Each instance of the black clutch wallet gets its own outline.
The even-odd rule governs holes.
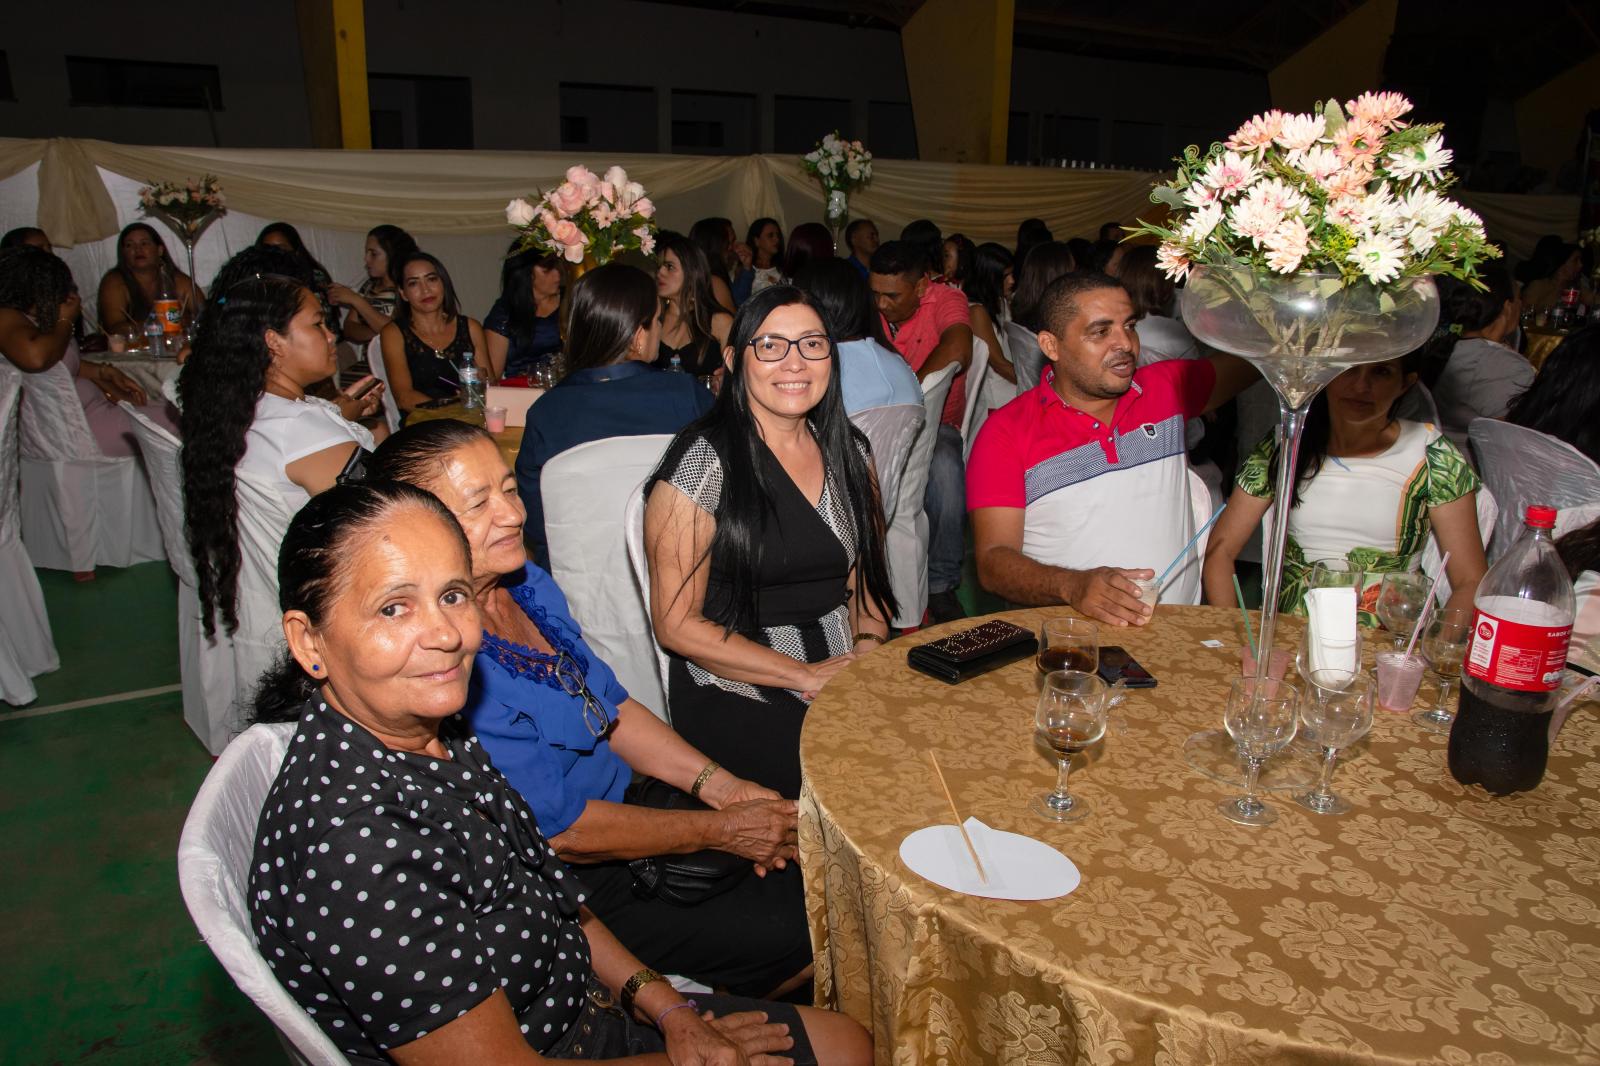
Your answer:
[[[907,661],[912,668],[953,685],[1035,654],[1038,647],[1037,637],[1030,631],[1005,621],[997,619],[908,650]]]

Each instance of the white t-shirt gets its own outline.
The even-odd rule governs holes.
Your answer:
[[[364,426],[346,420],[333,402],[314,397],[292,400],[264,392],[256,404],[255,418],[246,434],[246,450],[237,468],[269,483],[278,491],[293,512],[309,501],[309,494],[286,475],[286,467],[295,461],[340,444],[353,443],[370,450],[376,445],[373,436]]]

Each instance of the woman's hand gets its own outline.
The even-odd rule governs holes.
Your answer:
[[[93,368],[87,376],[102,392],[112,404],[124,400],[136,406],[143,406],[149,401],[146,392],[135,382],[119,369],[109,364],[97,363],[83,363],[83,368]]]
[[[766,1015],[759,1012],[742,1012],[715,1019],[709,1011],[701,1017],[692,1009],[671,1011],[662,1022],[662,1034],[666,1041],[666,1051],[672,1066],[774,1066],[791,1063],[790,1059],[771,1056],[769,1052],[785,1050],[793,1045],[786,1025],[766,1023]]]
[[[325,293],[330,303],[345,307],[355,307],[359,303],[366,302],[361,296],[348,286],[335,282],[330,282],[326,288]]]
[[[802,683],[794,688],[808,701],[815,698],[828,680],[856,658],[855,653],[849,653],[811,664],[801,664]]]
[[[380,409],[384,385],[372,375],[367,375],[338,394],[335,401],[344,417],[353,422],[374,416]],[[363,394],[357,395],[370,384],[371,389]]]
[[[750,269],[753,262],[753,253],[751,248],[747,243],[740,241],[735,241],[731,247],[732,251],[740,265],[741,269]]]
[[[778,799],[761,799],[732,804],[722,811],[716,848],[749,859],[756,864],[757,872],[763,876],[768,869],[783,869],[796,854],[797,806],[793,801]]]

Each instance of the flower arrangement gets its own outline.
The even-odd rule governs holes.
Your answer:
[[[155,182],[141,188],[139,194],[142,210],[172,224],[186,238],[203,230],[205,224],[226,212],[226,201],[219,181],[214,175],[206,174],[197,179],[192,178],[182,182]]]
[[[835,131],[825,136],[809,153],[802,157],[802,165],[805,171],[819,181],[826,195],[826,215],[830,221],[842,221],[848,213],[848,194],[870,182],[872,175],[872,155],[859,140],[846,141]]]
[[[1202,153],[1192,145],[1179,160],[1175,180],[1155,187],[1150,199],[1172,209],[1166,224],[1142,222],[1131,231],[1159,237],[1158,263],[1172,280],[1183,280],[1195,264],[1246,267],[1258,274],[1337,273],[1344,287],[1362,281],[1380,287],[1409,276],[1448,275],[1477,285],[1476,264],[1501,254],[1486,239],[1481,218],[1442,194],[1455,180],[1448,168],[1454,154],[1444,146],[1441,125],[1405,122],[1414,105],[1400,93],[1367,92],[1343,105],[1332,99],[1303,115],[1273,110],[1249,119],[1227,140]]]
[[[640,184],[630,180],[622,166],[611,166],[601,178],[580,164],[569,168],[561,185],[539,196],[536,203],[520,197],[507,203],[506,222],[519,232],[518,251],[535,248],[557,256],[572,264],[582,264],[586,258],[602,265],[624,251],[637,250],[648,256],[655,249],[655,207]]]

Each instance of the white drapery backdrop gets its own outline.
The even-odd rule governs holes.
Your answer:
[[[402,226],[449,266],[467,313],[482,317],[497,293],[499,265],[511,236],[502,216],[507,200],[555,185],[574,162],[599,171],[619,163],[652,195],[662,227],[683,230],[703,216],[729,216],[740,230],[755,217],[774,216],[785,227],[822,218],[822,192],[791,155],[729,157],[472,151],[354,151],[143,147],[76,139],[0,139],[0,230],[34,224],[44,229],[77,275],[91,315],[98,278],[115,261],[114,236],[126,223],[141,219],[136,190],[144,183],[214,174],[222,181],[230,211],[201,238],[196,257],[198,279],[207,284],[227,256],[252,242],[263,225],[277,220],[292,222],[335,279],[352,284],[362,280],[362,234],[380,222]],[[946,231],[1012,245],[1019,220],[1039,216],[1060,237],[1093,236],[1104,221],[1129,221],[1158,210],[1147,198],[1157,174],[878,160],[871,185],[851,196],[851,216],[874,219],[887,239],[913,218],[930,217]],[[1526,257],[1542,233],[1575,234],[1578,213],[1577,197],[1460,193],[1457,198],[1484,216],[1491,237],[1504,241],[1513,258]],[[181,245],[168,233],[171,253],[182,263]]]

